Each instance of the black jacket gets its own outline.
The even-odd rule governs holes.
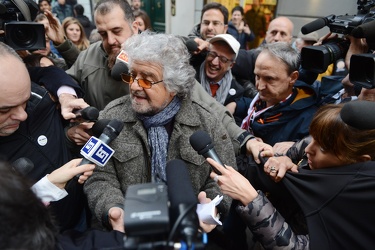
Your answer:
[[[56,103],[52,100],[50,94],[46,89],[50,90],[52,95],[56,95],[57,89],[63,85],[67,85],[76,89],[78,95],[82,95],[80,88],[64,71],[56,67],[47,67],[43,68],[35,67],[30,70],[30,75],[32,80],[37,80],[42,87],[37,84],[32,82],[31,87],[31,97],[27,103],[26,112],[28,116],[26,120],[20,123],[19,129],[9,136],[0,137],[0,152],[11,162],[23,157],[30,159],[34,165],[33,169],[26,176],[34,183],[72,159],[71,154],[65,142],[65,136],[63,122],[61,115]],[[70,181],[66,187],[66,189],[69,195],[63,199],[57,202],[52,202],[51,206],[62,231],[71,228],[77,223],[82,211],[84,198],[82,190],[82,186],[75,181]]]
[[[77,15],[76,17],[79,21],[83,27],[87,38],[89,38],[90,35],[92,30],[95,29],[95,25],[91,22],[87,16],[83,15]]]

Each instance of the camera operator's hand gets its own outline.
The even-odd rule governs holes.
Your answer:
[[[345,59],[345,63],[347,68],[350,69],[350,59],[353,54],[359,54],[366,53],[368,50],[368,46],[365,39],[363,38],[355,38],[352,36],[347,36],[347,40],[348,38],[350,41],[350,45],[347,53]]]
[[[109,221],[112,226],[113,230],[115,230],[125,233],[124,224],[124,210],[118,207],[113,207],[109,209],[108,216]]]
[[[49,26],[46,27],[46,35],[53,41],[55,45],[59,45],[65,41],[65,38],[62,27],[59,21],[50,11],[46,10],[44,13],[46,16],[49,22]]]

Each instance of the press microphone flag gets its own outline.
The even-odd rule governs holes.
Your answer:
[[[124,127],[124,123],[115,119],[110,121],[103,131],[99,138],[92,136],[82,148],[80,152],[84,157],[85,159],[82,160],[81,165],[86,164],[91,162],[97,165],[102,167],[106,165],[109,160],[114,153],[114,151],[108,144],[116,138]]]

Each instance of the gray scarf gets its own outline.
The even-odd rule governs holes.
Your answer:
[[[216,100],[222,104],[224,104],[230,89],[232,80],[232,75],[231,70],[228,70],[225,74],[223,78],[222,82],[216,93]],[[204,89],[212,96],[212,93],[210,87],[210,83],[206,76],[204,67],[205,63],[205,61],[201,64],[200,69],[200,82]]]
[[[175,96],[169,104],[160,112],[153,116],[144,116],[137,113],[137,116],[143,123],[148,132],[148,141],[151,151],[151,174],[159,181],[166,181],[166,167],[167,153],[169,138],[168,134],[164,126],[170,122],[179,110],[181,105],[181,101],[179,97]]]

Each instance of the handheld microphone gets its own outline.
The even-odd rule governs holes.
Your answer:
[[[80,165],[92,163],[102,167],[106,165],[110,158],[114,153],[113,149],[107,145],[115,139],[120,133],[124,127],[124,123],[118,120],[114,119],[107,124],[99,138],[92,136],[86,143],[83,147],[80,152],[84,157]]]
[[[193,40],[195,39],[190,39],[188,40],[187,40],[185,44],[187,48],[190,53],[193,52],[197,51],[198,49],[198,44]]]
[[[225,166],[220,159],[216,152],[214,148],[214,144],[213,144],[211,139],[207,132],[200,130],[198,130],[191,135],[189,140],[191,145],[198,154],[203,156],[206,158],[211,158],[217,162],[221,165],[225,167]],[[221,172],[212,166],[211,166],[213,170],[216,174],[221,175]]]
[[[185,164],[184,161],[175,159],[168,162],[166,166],[167,186],[170,205],[170,216],[171,222],[174,222],[168,242],[172,241],[173,234],[176,230],[184,241],[185,239],[188,249],[193,249],[192,247],[194,240],[197,236],[198,232],[199,222],[198,216],[196,212],[198,200],[194,193],[191,182],[190,177]]]
[[[126,52],[122,50],[118,56],[116,57],[116,61],[111,71],[111,77],[116,80],[119,81],[121,81],[121,74],[124,73],[128,74],[129,73],[128,58]]]
[[[85,121],[96,121],[99,115],[99,111],[97,108],[90,106],[88,107],[86,107],[86,108],[73,111],[73,112],[76,116],[77,119]]]
[[[330,18],[331,20],[334,16],[335,15],[331,15],[326,17],[320,18],[319,18],[305,25],[301,28],[301,32],[304,34],[308,34],[315,31],[320,29],[324,27],[330,23]]]
[[[361,130],[375,129],[375,117],[373,113],[375,109],[375,102],[369,101],[363,101],[358,100],[345,103],[340,113],[341,119],[348,125]]]
[[[108,119],[102,119],[97,121],[96,121],[92,127],[88,132],[92,135],[98,137],[102,134],[105,127],[109,124],[110,120]]]
[[[22,176],[26,176],[34,167],[34,163],[29,159],[25,157],[22,157],[16,160],[11,164],[12,166],[13,171],[14,171],[22,175]]]

